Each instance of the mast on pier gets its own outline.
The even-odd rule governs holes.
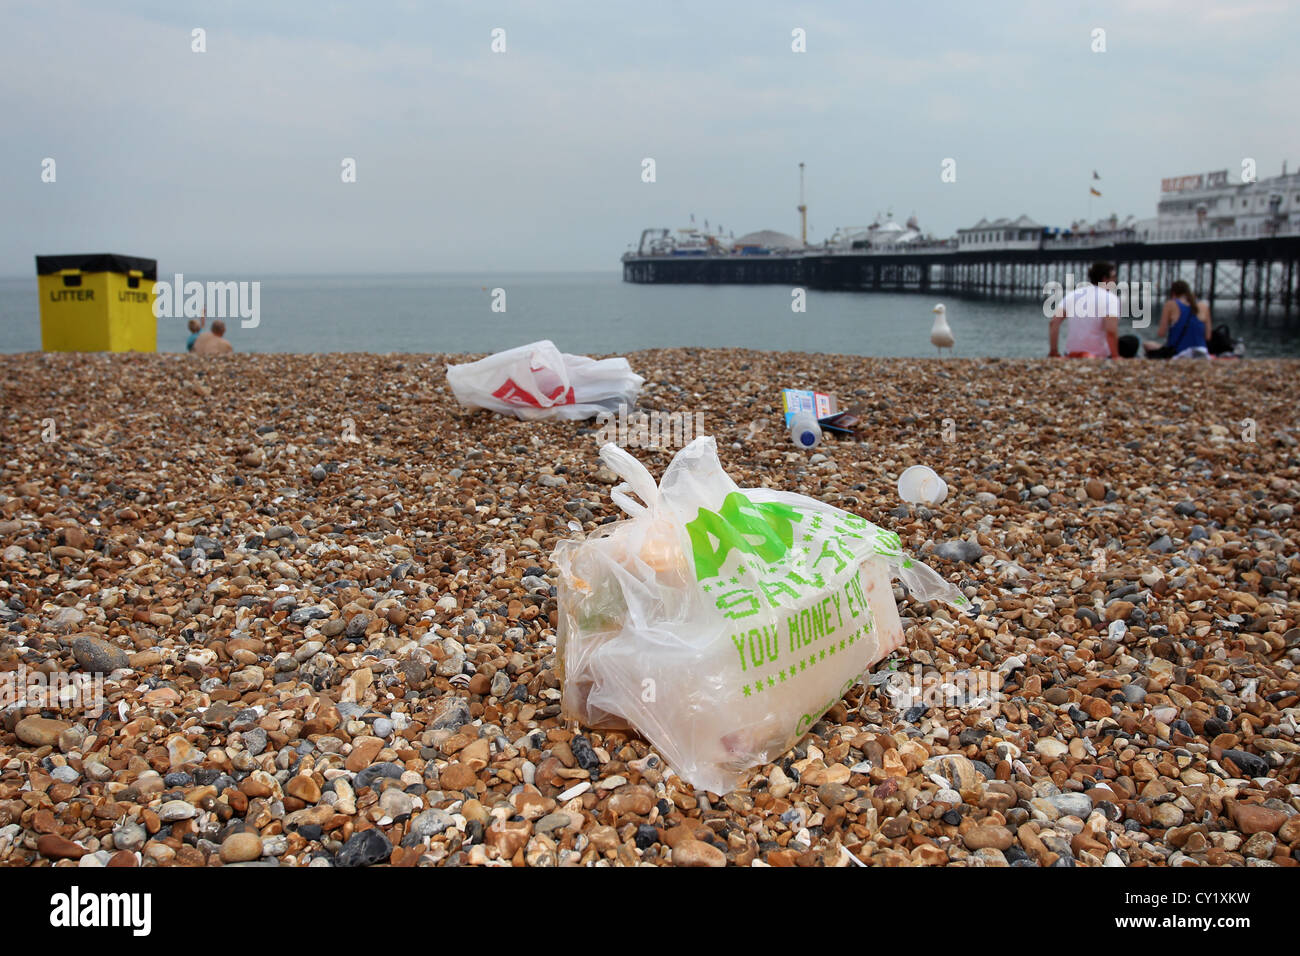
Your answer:
[[[806,216],[807,208],[804,195],[804,171],[805,163],[799,162],[800,178],[800,201],[798,207],[801,219],[801,241],[803,245],[807,246],[807,225]]]

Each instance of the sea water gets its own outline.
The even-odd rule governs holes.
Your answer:
[[[595,273],[439,274],[379,276],[239,276],[260,283],[261,309],[255,325],[236,317],[227,319],[227,338],[238,352],[418,352],[486,353],[548,337],[566,352],[607,354],[662,347],[728,347],[906,357],[938,356],[928,339],[934,303],[944,301],[956,344],[949,354],[960,357],[1034,357],[1048,354],[1048,323],[1041,303],[1033,300],[965,300],[931,294],[807,291],[802,312],[793,312],[789,285],[643,285],[623,282],[619,270]],[[40,350],[37,282],[34,276],[0,279],[0,353]],[[1214,323],[1229,322],[1236,336],[1246,340],[1248,357],[1300,357],[1300,315],[1236,316],[1226,306],[1214,311]],[[158,350],[182,351],[188,335],[185,318],[159,318]],[[1131,319],[1122,319],[1120,331],[1154,339],[1155,318],[1148,329],[1133,329]]]

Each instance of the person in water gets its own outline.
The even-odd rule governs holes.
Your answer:
[[[1188,283],[1178,279],[1171,286],[1168,299],[1164,305],[1157,334],[1165,342],[1153,341],[1144,343],[1147,358],[1209,358],[1208,346],[1211,336],[1211,323],[1208,302],[1198,302]]]

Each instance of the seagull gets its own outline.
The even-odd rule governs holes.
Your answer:
[[[930,341],[938,349],[941,357],[943,348],[951,349],[954,344],[954,337],[945,319],[946,307],[941,303],[935,305],[932,311],[936,316],[931,330]]]

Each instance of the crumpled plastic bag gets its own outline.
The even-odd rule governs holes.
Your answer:
[[[890,579],[898,576],[920,600],[943,600],[965,610],[969,600],[933,570],[903,555],[898,536],[859,517],[802,495],[766,489],[741,489],[723,472],[713,437],[700,437],[676,454],[658,485],[638,460],[611,442],[600,450],[605,464],[625,480],[611,491],[611,498],[630,516],[584,538],[560,541],[552,558],[559,570],[557,647],[561,666],[563,715],[595,729],[631,726],[649,740],[677,774],[694,787],[722,794],[736,787],[744,771],[780,757],[875,664],[904,642]]]
[[[625,357],[596,360],[585,356],[563,353],[548,339],[493,354],[476,362],[447,366],[447,380],[459,404],[469,408],[483,408],[529,420],[553,418],[568,420],[584,420],[604,411],[616,411],[620,405],[634,406],[644,379],[632,371]]]

